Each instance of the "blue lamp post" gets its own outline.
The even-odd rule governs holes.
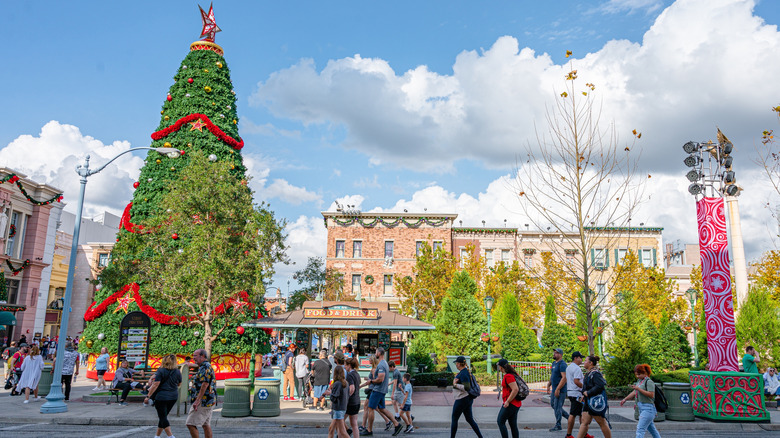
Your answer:
[[[486,296],[484,299],[484,303],[487,315],[488,334],[487,351],[487,371],[488,375],[492,375],[492,359],[490,346],[491,338],[490,340],[491,332],[491,312],[494,302],[494,298],[490,296]]]
[[[77,205],[76,216],[73,234],[73,240],[69,262],[65,294],[63,300],[63,306],[58,340],[57,344],[55,365],[51,388],[46,398],[47,402],[41,406],[40,413],[56,413],[67,412],[68,408],[64,401],[64,397],[61,387],[61,378],[65,340],[67,336],[69,315],[71,310],[71,298],[77,253],[85,190],[88,177],[98,173],[115,160],[126,153],[139,150],[153,150],[161,154],[167,155],[172,158],[180,156],[180,150],[173,148],[138,147],[129,149],[117,155],[101,167],[95,170],[89,170],[90,155],[86,156],[84,164],[76,166],[76,172],[80,177],[80,190]]]

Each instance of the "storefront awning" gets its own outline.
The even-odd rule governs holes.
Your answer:
[[[16,320],[15,316],[12,312],[6,311],[0,311],[0,326],[16,326],[17,321]]]
[[[241,324],[245,327],[284,329],[308,328],[318,330],[376,330],[409,331],[434,330],[433,325],[390,311],[388,303],[366,302],[307,301],[303,304],[302,309],[255,320]]]

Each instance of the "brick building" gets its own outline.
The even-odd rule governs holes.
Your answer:
[[[327,230],[326,268],[337,270],[344,275],[345,288],[364,300],[388,302],[395,307],[399,301],[395,294],[393,284],[395,279],[411,276],[419,246],[426,241],[434,250],[440,247],[452,252],[452,225],[457,214],[367,213],[352,211],[337,211],[335,212],[322,212]]]

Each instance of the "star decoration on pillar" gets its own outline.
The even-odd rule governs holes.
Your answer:
[[[117,303],[118,303],[117,307],[114,311],[113,313],[117,313],[118,311],[123,310],[127,315],[128,311],[128,308],[129,304],[135,301],[130,292],[128,292],[124,297],[117,299]]]
[[[198,119],[193,122],[188,123],[192,126],[190,130],[191,131],[197,130],[201,132],[202,132],[202,129],[207,126],[201,119]]]
[[[202,40],[211,42],[215,42],[215,36],[216,32],[220,32],[222,30],[216,24],[214,15],[213,10],[213,4],[211,4],[208,13],[205,12],[202,7],[199,6],[202,18],[203,23],[203,27],[201,35]]]

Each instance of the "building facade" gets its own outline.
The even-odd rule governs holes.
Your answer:
[[[394,290],[394,279],[411,276],[416,262],[416,257],[422,243],[427,242],[433,249],[442,248],[447,251],[452,251],[452,225],[457,214],[371,213],[335,211],[322,213],[327,231],[326,267],[342,273],[344,281],[344,288],[357,298],[372,301],[388,302],[395,307],[399,302]]]

